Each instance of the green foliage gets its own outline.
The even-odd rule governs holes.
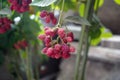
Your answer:
[[[79,16],[68,16],[65,20],[65,21],[74,23],[79,24],[89,25],[90,27],[90,23],[85,19]]]
[[[120,5],[120,0],[114,0],[115,3],[119,5]]]
[[[50,5],[56,1],[58,0],[34,0],[30,5],[34,6],[45,7]]]
[[[104,0],[97,0],[95,1],[94,10],[95,10],[100,7],[104,4]]]
[[[10,9],[6,8],[5,8],[1,10],[0,11],[0,15],[11,15],[12,13]]]

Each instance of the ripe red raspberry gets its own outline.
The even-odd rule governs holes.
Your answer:
[[[46,12],[48,11],[42,11],[40,14],[41,19],[42,18],[46,17],[48,13]]]
[[[11,29],[11,25],[12,21],[6,17],[2,17],[4,18],[0,18],[0,34],[2,34]]]
[[[52,22],[55,26],[57,24],[57,20],[58,19],[54,18],[53,17]]]
[[[46,36],[45,34],[40,34],[38,37],[39,39],[44,40]]]
[[[0,27],[0,34],[2,34],[6,32],[5,28],[4,27]]]
[[[70,47],[70,52],[75,52],[75,47],[71,46]]]
[[[50,16],[46,16],[45,22],[48,23],[50,23],[51,19],[50,20]]]
[[[73,41],[74,37],[73,32],[68,32],[67,35],[67,37],[71,37]]]
[[[49,14],[51,19],[55,18],[54,17],[54,15],[51,11]]]
[[[29,4],[33,1],[31,0],[8,0],[8,1],[11,5],[10,9],[13,10],[14,10],[20,13],[24,12],[29,10]]]
[[[62,58],[66,59],[70,57],[70,54],[68,53],[64,53],[63,51],[62,56]]]
[[[26,40],[22,40],[24,41],[21,41],[20,45],[22,48],[26,48],[28,46],[28,42],[27,44]]]
[[[59,44],[55,44],[54,46],[55,50],[56,50],[60,51],[61,49],[61,45]]]
[[[20,46],[18,44],[14,44],[14,48],[18,50],[20,49]]]
[[[58,35],[60,35],[65,34],[65,30],[63,28],[59,28],[58,31]]]

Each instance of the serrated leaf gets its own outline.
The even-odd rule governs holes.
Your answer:
[[[65,21],[74,23],[78,24],[82,24],[90,26],[91,24],[84,18],[77,16],[68,16],[65,20]]]
[[[7,8],[3,8],[5,9],[0,10],[0,14],[5,15],[11,14],[13,12],[9,9]]]
[[[42,7],[48,6],[57,1],[58,0],[34,0],[30,5]]]

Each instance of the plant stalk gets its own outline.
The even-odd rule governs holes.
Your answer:
[[[79,72],[80,62],[82,50],[84,37],[85,35],[86,25],[83,24],[82,27],[82,31],[81,31],[79,40],[80,40],[78,44],[80,44],[78,46],[79,48],[77,52],[78,52],[76,61],[75,72],[74,80],[78,80],[79,78]],[[89,9],[91,1],[92,0],[88,0],[85,8],[85,13],[84,18],[87,19],[89,14]]]

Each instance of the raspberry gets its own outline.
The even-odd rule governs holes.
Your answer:
[[[50,16],[46,16],[45,22],[48,23],[50,23],[51,19],[50,20]]]
[[[47,52],[48,48],[49,47],[46,47],[42,49],[42,52],[45,53]]]
[[[20,42],[22,43],[19,45],[23,48],[26,48],[28,45],[26,41],[24,40]]]
[[[47,16],[48,12],[47,14],[47,11],[43,11],[40,13],[40,17],[43,18],[46,16]]]
[[[68,32],[67,35],[67,37],[71,37],[73,41],[74,37],[74,36],[72,32]]]
[[[4,27],[0,27],[0,34],[2,34],[6,32],[5,28]]]
[[[70,57],[70,54],[68,53],[64,53],[63,51],[62,56],[62,58],[66,59]]]
[[[46,27],[44,28],[45,32],[43,35],[39,35],[39,37],[38,38],[43,40],[45,44],[45,48],[43,48],[42,52],[46,54],[48,56],[52,58],[59,59],[60,58],[64,58],[65,59],[70,57],[70,52],[74,52],[75,50],[75,49],[72,45],[71,47],[69,43],[68,45],[68,42],[72,42],[74,40],[72,38],[73,34],[71,37],[71,31],[69,36],[68,33],[67,34],[63,28],[58,28],[58,27],[53,29]],[[60,35],[56,37],[55,35]]]
[[[11,5],[10,9],[13,10],[14,10],[20,13],[25,12],[29,10],[29,4],[33,1],[31,0],[8,0],[8,1]]]
[[[46,36],[45,34],[42,34],[38,36],[39,39],[44,40]]]
[[[67,42],[72,42],[73,41],[71,37],[66,37]]]
[[[56,53],[54,57],[57,59],[59,59],[61,56],[61,54],[57,53],[57,55]]]
[[[56,48],[54,49],[60,51],[61,47],[61,45],[59,44],[55,44],[54,48]]]
[[[49,57],[50,56],[54,53],[54,49],[51,47],[49,48],[48,49],[46,53]]]
[[[54,14],[55,13],[45,11],[44,9],[43,12],[42,10],[40,14],[41,24],[42,22],[44,26],[48,26],[52,27],[56,25],[57,23],[57,19]]]
[[[59,28],[58,31],[59,36],[60,35],[65,34],[65,32],[63,28]]]
[[[2,34],[11,29],[11,25],[12,21],[6,17],[2,18],[0,18],[0,34]]]
[[[54,31],[51,29],[49,29],[45,31],[46,36],[47,35],[54,36]]]
[[[70,52],[75,52],[75,48],[72,46],[70,46]]]
[[[54,18],[53,17],[52,22],[55,26],[57,24],[57,20],[58,19]]]
[[[48,44],[49,42],[50,44],[51,40],[50,36],[46,36],[44,40],[44,42]]]
[[[18,49],[17,50],[21,49],[25,49],[28,45],[26,41],[27,40],[21,40],[23,41],[18,41],[18,42],[14,44],[14,48]]]

